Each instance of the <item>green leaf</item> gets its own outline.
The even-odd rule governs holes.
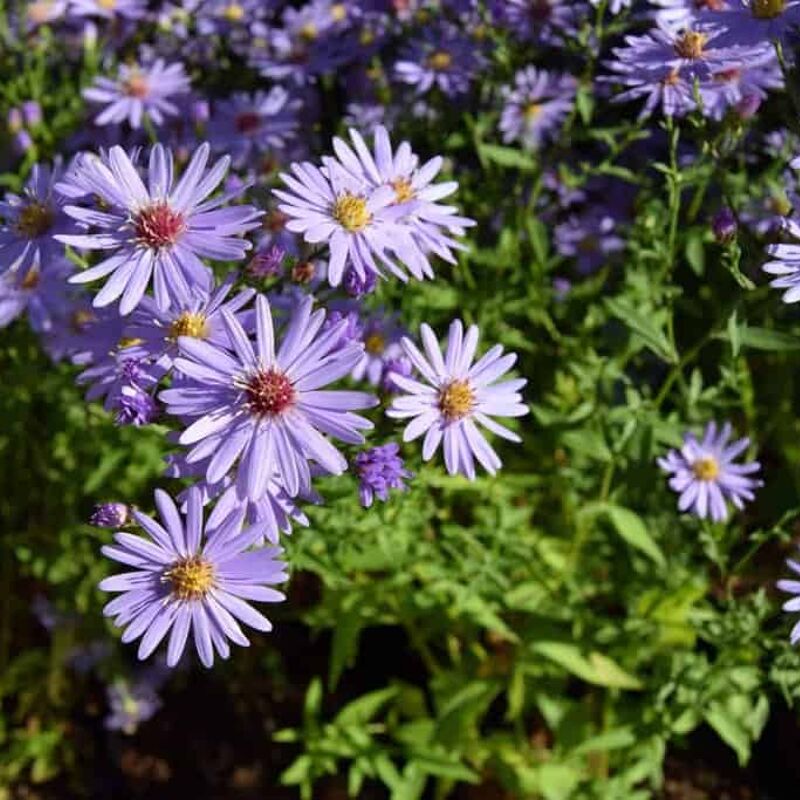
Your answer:
[[[787,333],[766,328],[742,325],[738,330],[738,335],[741,346],[763,351],[786,352],[800,349],[800,337]]]
[[[336,723],[340,725],[347,725],[366,724],[380,711],[382,707],[398,693],[399,687],[392,686],[387,688],[371,692],[360,697],[346,705],[336,717]]]
[[[648,315],[640,311],[627,301],[617,298],[606,298],[605,303],[610,312],[638,336],[649,349],[661,358],[669,363],[677,363],[677,355],[667,338],[662,328],[655,320],[654,315]]]
[[[613,688],[630,689],[639,689],[643,686],[638,679],[624,670],[613,660],[597,652],[592,652],[586,657],[577,646],[567,642],[546,641],[533,643],[530,648],[535,652],[549,659],[573,674],[589,683]]]
[[[535,159],[529,154],[515,148],[489,144],[481,144],[479,152],[482,157],[500,166],[510,168],[518,169],[524,171],[532,171],[536,169],[537,163]]]
[[[597,505],[599,513],[605,515],[621,538],[633,547],[641,551],[659,565],[663,567],[666,561],[662,551],[650,534],[640,516],[628,509],[615,504],[607,503]]]
[[[328,684],[331,691],[335,688],[345,668],[351,665],[356,655],[359,635],[364,624],[361,612],[360,596],[352,594],[345,598],[337,624],[334,629],[331,650]]]

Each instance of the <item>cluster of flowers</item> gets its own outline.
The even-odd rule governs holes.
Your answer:
[[[418,348],[393,314],[379,309],[366,313],[359,303],[383,279],[433,279],[433,256],[451,264],[472,221],[443,201],[457,191],[455,181],[437,182],[443,158],[421,162],[406,141],[394,149],[388,133],[406,109],[417,119],[436,120],[438,95],[455,102],[473,92],[492,61],[486,25],[504,30],[519,48],[561,46],[598,6],[618,15],[633,10],[654,26],[615,49],[595,90],[601,96],[622,85],[615,102],[645,97],[644,115],[660,107],[670,117],[697,111],[711,118],[752,115],[769,90],[782,87],[781,46],[800,19],[799,0],[624,0],[573,2],[564,0],[312,1],[301,5],[259,0],[148,3],[143,0],[39,0],[21,5],[11,22],[21,37],[35,37],[45,25],[85,49],[104,48],[104,74],[82,90],[94,124],[68,145],[77,155],[67,164],[35,165],[25,188],[0,205],[0,326],[25,312],[51,357],[79,365],[88,400],[101,400],[119,424],[144,425],[173,418],[169,440],[185,449],[169,457],[166,475],[193,483],[175,499],[158,490],[155,499],[161,522],[117,503],[98,508],[95,523],[120,530],[104,553],[134,570],[105,580],[102,588],[123,593],[105,608],[145,658],[167,637],[167,663],[177,664],[191,632],[202,663],[229,656],[229,642],[248,644],[239,623],[267,631],[270,622],[247,602],[282,600],[274,586],[286,579],[279,538],[307,520],[298,503],[317,499],[312,478],[347,471],[349,462],[333,440],[360,447],[373,423],[361,413],[385,403],[387,417],[406,421],[404,441],[420,438],[425,461],[442,448],[447,471],[475,478],[476,463],[493,475],[501,461],[479,428],[514,442],[518,436],[494,418],[524,416],[523,379],[501,380],[516,362],[497,345],[477,359],[478,328],[453,321],[443,353],[433,329],[422,324]],[[749,446],[711,423],[700,441],[688,434],[683,447],[660,460],[683,510],[721,522],[731,501],[739,509],[759,485],[757,463],[733,463]],[[495,96],[501,140],[534,150],[557,137],[575,114],[579,80],[569,74],[527,65]],[[548,172],[543,181],[567,219],[541,208],[541,218],[554,222],[556,250],[588,273],[625,245],[617,230],[626,213],[609,182],[576,191]],[[358,452],[352,463],[365,507],[411,479],[394,442]],[[318,164],[309,160],[312,123],[321,117],[318,87],[321,76],[340,76],[351,130]],[[191,77],[224,43],[266,88],[215,99],[193,89]],[[800,298],[800,247],[779,243],[766,267],[789,303]],[[208,262],[241,262],[252,247],[257,247],[243,274],[265,286],[291,265],[292,284],[268,292],[242,286],[240,270],[218,282]],[[9,119],[21,149],[34,153],[42,109],[31,100]],[[328,388],[346,377],[362,385],[359,390]],[[783,220],[788,233],[800,239],[800,222]],[[566,295],[570,283],[560,278],[555,295]],[[592,194],[604,196],[603,210],[588,200]],[[98,281],[103,286],[91,296],[84,285]],[[148,538],[123,530],[134,522]],[[149,135],[162,143],[142,148]]]

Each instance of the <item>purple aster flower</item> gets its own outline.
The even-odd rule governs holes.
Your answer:
[[[222,321],[221,311],[225,309],[232,314],[239,314],[255,295],[255,289],[245,289],[229,299],[235,278],[232,276],[210,294],[198,288],[185,297],[176,298],[168,310],[160,310],[152,298],[145,296],[129,319],[124,331],[124,338],[132,343],[125,349],[126,357],[144,363],[156,365],[155,374],[160,377],[172,370],[175,359],[178,355],[178,339],[182,336],[210,342],[215,346],[231,350],[232,346]]]
[[[763,265],[762,269],[769,274],[778,276],[770,282],[770,286],[780,289],[785,289],[782,299],[786,303],[794,303],[800,301],[800,244],[794,243],[771,244],[766,249],[768,254],[772,259]],[[782,222],[782,229],[796,241],[800,239],[800,223],[795,219],[784,218]]]
[[[152,279],[156,301],[160,309],[167,309],[175,300],[189,295],[194,287],[211,291],[213,279],[209,269],[201,262],[200,257],[227,260],[240,260],[251,245],[238,236],[258,226],[259,211],[250,206],[220,207],[232,197],[226,195],[207,199],[221,183],[229,166],[229,158],[223,157],[206,173],[210,147],[204,143],[194,155],[180,180],[174,185],[172,152],[156,144],[150,152],[147,186],[143,183],[130,158],[120,146],[114,146],[109,152],[107,165],[100,157],[83,159],[77,167],[81,183],[102,199],[106,207],[103,211],[68,204],[65,209],[70,216],[101,231],[93,234],[62,236],[58,239],[79,249],[112,251],[101,263],[75,275],[71,282],[84,283],[110,276],[94,299],[95,307],[107,306],[121,296],[120,311],[125,316],[138,305]]]
[[[215,108],[208,130],[209,140],[217,150],[230,153],[234,166],[241,167],[264,153],[285,148],[297,134],[300,125],[298,114],[302,103],[297,99],[292,99],[284,88],[276,86],[268,92],[261,91],[251,94],[241,92],[232,94],[230,99],[220,102]]]
[[[243,646],[250,645],[238,622],[262,631],[271,631],[271,623],[246,601],[276,602],[284,599],[284,594],[268,586],[285,582],[287,576],[279,548],[269,547],[254,551],[250,549],[259,534],[251,528],[242,530],[242,514],[232,514],[218,527],[203,526],[201,491],[193,487],[187,494],[187,509],[183,519],[171,498],[160,489],[155,492],[155,501],[162,523],[136,511],[133,517],[148,536],[119,532],[115,534],[115,544],[102,547],[105,556],[135,569],[104,579],[99,586],[100,590],[123,593],[105,606],[104,615],[114,618],[115,625],[126,628],[121,639],[126,643],[141,637],[138,658],[147,659],[168,633],[167,666],[174,667],[180,659],[191,631],[200,661],[206,667],[213,666],[214,650],[225,660],[230,654],[229,640]]]
[[[545,137],[554,137],[555,131],[573,107],[576,88],[576,81],[572,76],[547,72],[531,66],[516,73],[513,86],[502,90],[505,102],[499,126],[504,142],[520,142],[530,149],[536,149]]]
[[[175,97],[188,93],[190,86],[190,81],[181,63],[166,64],[161,58],[148,65],[120,65],[117,79],[98,77],[92,86],[83,90],[84,99],[105,107],[94,119],[95,125],[102,126],[110,124],[115,125],[127,121],[134,130],[140,128],[145,113],[156,126],[163,124],[166,117],[178,116],[179,108],[173,101]]]
[[[137,427],[150,424],[157,418],[159,409],[155,401],[151,395],[134,384],[122,386],[115,400],[116,415],[115,420],[118,425],[132,425]]]
[[[370,103],[364,102],[352,102],[347,105],[343,122],[348,129],[353,128],[365,135],[372,134],[379,125],[390,127],[388,118],[392,110],[377,102]]]
[[[70,288],[67,283],[67,279],[74,270],[73,264],[62,255],[49,263],[45,270],[33,265],[26,273],[11,270],[0,275],[0,328],[4,327],[23,313],[27,312],[29,324],[36,333],[48,333],[56,326],[56,321],[70,305]]]
[[[131,510],[126,504],[116,502],[102,504],[96,505],[94,510],[89,520],[89,524],[96,527],[107,528],[119,528],[125,526],[130,517]]]
[[[705,11],[698,16],[699,20],[709,20],[719,24],[724,29],[723,43],[742,45],[765,44],[770,45],[777,40],[787,43],[789,35],[800,23],[800,0],[728,0],[719,13],[709,13]]]
[[[674,30],[666,28],[655,28],[643,36],[625,36],[626,47],[613,49],[615,59],[607,64],[617,74],[601,80],[624,84],[628,89],[614,99],[617,103],[641,97],[647,98],[641,116],[649,115],[659,103],[667,116],[680,116],[696,108],[694,86],[697,81],[702,86],[716,75],[744,65],[757,66],[773,60],[774,54],[770,49],[761,45],[746,47],[725,46],[721,44],[722,29],[698,25],[693,28]]]
[[[26,125],[33,127],[40,125],[42,121],[42,111],[41,106],[36,100],[30,100],[22,103],[22,112]]]
[[[397,393],[402,391],[394,380],[394,375],[398,374],[402,377],[411,377],[413,370],[411,362],[403,355],[395,357],[387,357],[383,362],[383,369],[380,382],[380,388],[385,393]]]
[[[800,610],[800,582],[796,579],[783,579],[777,582],[777,589],[795,596],[785,602],[782,607],[784,611],[793,613]],[[790,635],[790,641],[792,645],[796,645],[800,639],[800,620],[792,628]],[[792,559],[787,559],[786,563],[788,568],[796,575],[800,576],[800,563]]]
[[[365,380],[374,386],[380,385],[384,374],[385,365],[388,360],[402,357],[403,351],[400,342],[407,331],[398,323],[396,316],[379,311],[370,315],[365,322],[361,332],[364,345],[364,354],[351,373],[354,380]]]
[[[284,248],[277,244],[273,244],[264,249],[258,251],[247,265],[246,270],[251,277],[259,279],[278,276],[283,270],[284,262],[287,254]]]
[[[543,43],[552,43],[559,40],[565,34],[574,33],[581,16],[585,11],[585,6],[573,0],[491,0],[490,6],[497,21],[509,30],[516,38],[524,40],[533,40]]]
[[[476,40],[449,23],[424,28],[419,35],[404,47],[394,67],[394,74],[397,80],[415,87],[417,94],[425,94],[435,87],[450,98],[465,94],[469,89],[472,82],[486,63]]]
[[[442,440],[446,467],[450,474],[460,473],[471,479],[475,478],[475,458],[492,475],[503,465],[497,454],[478,429],[477,424],[510,441],[522,441],[515,433],[495,421],[492,417],[518,417],[529,413],[519,392],[527,382],[524,378],[496,383],[516,362],[516,354],[503,355],[503,348],[497,344],[473,365],[479,334],[478,327],[470,326],[464,336],[462,323],[457,319],[451,324],[444,358],[433,330],[425,323],[420,328],[425,355],[406,337],[402,342],[405,353],[425,382],[393,374],[393,381],[406,393],[394,399],[386,415],[394,418],[411,420],[404,430],[403,441],[411,441],[425,434],[422,456],[427,461],[432,457]]]
[[[719,244],[724,244],[730,242],[735,238],[738,228],[738,224],[736,218],[730,208],[724,206],[713,217],[711,223],[711,228],[715,238]]]
[[[561,255],[576,259],[578,270],[584,274],[591,273],[603,264],[607,256],[622,251],[626,242],[617,233],[617,222],[614,217],[597,207],[591,207],[583,214],[570,216],[568,220],[555,228],[554,240],[556,249]]]
[[[755,103],[755,110],[767,96],[768,90],[784,88],[783,74],[779,62],[775,59],[768,62],[751,66],[744,64],[714,73],[698,88],[702,99],[702,110],[705,115],[720,121],[729,108],[733,108],[744,117],[751,116],[754,112],[751,108]]]
[[[34,0],[27,3],[24,12],[25,27],[30,30],[40,26],[49,24],[64,16],[68,6],[67,0]]]
[[[21,195],[7,194],[0,204],[0,274],[8,269],[16,270],[23,275],[33,266],[41,266],[62,258],[65,249],[54,239],[54,235],[74,231],[76,226],[63,212],[65,199],[56,187],[62,173],[60,162],[56,161],[52,168],[38,164],[34,165]]]
[[[692,25],[696,22],[701,13],[724,11],[727,7],[729,0],[650,0],[650,3],[662,9],[656,12],[656,19],[659,25],[673,28],[679,30]],[[721,18],[715,17],[713,22],[719,22]],[[706,15],[704,19],[710,19]]]
[[[367,509],[373,504],[375,497],[382,501],[387,502],[390,489],[402,491],[407,490],[403,480],[412,478],[413,474],[404,468],[404,463],[399,454],[399,447],[394,441],[384,445],[371,448],[358,454],[355,460],[355,471],[360,480],[359,495],[362,506]]]
[[[374,156],[357,130],[350,131],[353,148],[337,137],[333,141],[334,150],[340,164],[371,193],[391,188],[394,193],[394,210],[403,229],[408,231],[410,241],[395,249],[415,276],[432,276],[433,272],[427,257],[430,251],[452,264],[456,262],[451,250],[464,250],[464,246],[452,237],[464,235],[465,229],[474,225],[474,220],[458,215],[455,208],[438,202],[454,193],[458,187],[457,181],[433,182],[442,168],[443,160],[439,155],[420,165],[418,156],[413,152],[408,142],[402,142],[394,152],[387,131],[383,126],[379,126],[374,133]]]
[[[681,513],[691,509],[693,514],[701,519],[711,518],[715,522],[724,521],[728,515],[727,501],[732,502],[736,508],[742,509],[745,501],[754,500],[753,490],[763,485],[762,481],[748,476],[759,471],[761,465],[757,462],[734,464],[734,460],[746,450],[750,442],[746,437],[729,444],[732,428],[727,422],[718,433],[716,423],[710,422],[706,427],[702,441],[689,432],[684,437],[684,443],[680,450],[672,450],[664,457],[657,459],[662,470],[670,475],[669,485],[679,496],[678,507]]]
[[[155,689],[149,681],[138,681],[131,683],[123,680],[115,682],[107,688],[107,696],[109,708],[109,712],[104,721],[105,727],[110,730],[119,730],[129,735],[134,734],[141,723],[146,721],[153,717],[161,707],[162,703]]]
[[[377,399],[362,392],[322,390],[326,385],[348,374],[360,358],[364,348],[360,344],[338,345],[346,321],[320,334],[326,313],[320,309],[312,314],[313,299],[306,297],[294,311],[282,342],[277,350],[269,302],[262,294],[256,300],[256,350],[234,315],[222,310],[223,322],[236,351],[234,357],[207,342],[181,337],[179,343],[182,355],[174,365],[190,379],[160,394],[170,414],[195,421],[180,435],[179,443],[191,446],[187,459],[190,463],[213,455],[205,475],[210,484],[218,483],[239,461],[236,480],[240,498],[260,499],[274,474],[291,497],[310,489],[310,459],[330,473],[341,474],[348,467],[345,459],[323,434],[328,434],[354,445],[365,441],[360,431],[372,428],[371,422],[351,412],[376,405]]]
[[[291,164],[291,174],[283,173],[281,178],[290,191],[275,189],[274,193],[284,202],[278,208],[291,218],[285,225],[289,231],[303,234],[305,241],[314,244],[327,243],[330,249],[328,276],[331,286],[339,286],[346,265],[350,263],[363,281],[369,273],[381,275],[385,267],[402,280],[406,280],[405,272],[391,259],[391,252],[395,252],[416,278],[422,279],[430,267],[414,242],[407,227],[397,220],[406,215],[406,210],[395,203],[396,191],[387,185],[371,191],[361,179],[352,175],[335,160],[328,158],[324,160],[325,172],[310,163]]]
[[[366,272],[362,278],[357,271],[352,267],[348,267],[345,271],[343,279],[343,288],[348,295],[354,298],[358,299],[374,291],[377,281],[375,273],[371,272]]]
[[[364,330],[358,310],[345,310],[333,309],[329,311],[321,330],[324,333],[336,327],[340,331],[338,341],[340,346],[354,343],[361,344],[364,334]]]
[[[70,13],[78,17],[91,17],[109,20],[123,19],[128,20],[139,20],[147,14],[147,5],[146,0],[70,0]]]

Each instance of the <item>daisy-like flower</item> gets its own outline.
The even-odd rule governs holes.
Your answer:
[[[137,656],[142,660],[150,656],[168,634],[167,665],[173,667],[178,663],[191,632],[201,664],[212,667],[215,652],[225,660],[230,654],[229,640],[242,646],[249,646],[239,622],[261,631],[271,631],[271,623],[247,601],[276,602],[283,600],[285,595],[269,586],[285,582],[287,576],[280,549],[272,547],[250,550],[260,534],[252,528],[242,529],[242,513],[232,514],[220,526],[204,528],[201,495],[197,488],[188,491],[186,512],[183,520],[171,497],[161,490],[155,492],[155,501],[162,523],[137,511],[132,516],[147,536],[117,531],[114,537],[116,543],[102,547],[103,555],[135,569],[104,579],[99,586],[100,590],[123,593],[105,606],[104,615],[114,618],[115,625],[126,628],[121,639],[126,643],[141,638]]]
[[[748,437],[730,443],[732,428],[727,422],[719,432],[715,422],[709,422],[701,441],[689,432],[684,437],[684,443],[680,450],[670,450],[666,456],[658,459],[658,464],[662,470],[670,475],[669,485],[679,496],[678,507],[681,512],[690,511],[700,519],[710,518],[717,522],[724,521],[728,515],[727,501],[731,501],[737,509],[742,509],[745,502],[754,500],[754,490],[763,485],[762,481],[750,476],[761,470],[758,461],[737,464],[733,461],[746,450],[750,443]]]
[[[54,239],[54,235],[74,231],[76,227],[73,221],[65,215],[63,207],[66,200],[56,186],[62,174],[60,162],[56,162],[52,168],[38,164],[34,165],[21,195],[7,194],[0,204],[0,274],[6,270],[15,270],[23,275],[34,265],[41,266],[63,257],[65,249]]]
[[[237,314],[254,298],[255,290],[247,288],[228,300],[234,281],[233,276],[210,294],[196,287],[190,295],[177,298],[167,310],[161,310],[151,297],[145,296],[131,316],[123,337],[133,342],[126,350],[127,357],[153,364],[159,377],[170,371],[178,354],[178,338],[184,336],[207,341],[218,347],[233,349],[222,322],[221,310],[225,309],[232,314]]]
[[[348,466],[345,459],[323,434],[328,434],[353,445],[365,442],[361,431],[372,428],[371,422],[351,412],[377,405],[377,399],[367,393],[348,391],[325,391],[323,387],[348,374],[363,355],[362,344],[340,344],[346,320],[320,334],[326,315],[322,309],[312,313],[312,298],[305,298],[294,311],[280,346],[276,346],[269,301],[261,294],[256,299],[256,350],[235,316],[222,309],[223,324],[234,347],[235,356],[201,340],[179,337],[181,354],[174,366],[189,379],[159,395],[170,413],[184,419],[197,418],[179,437],[180,443],[191,447],[186,457],[189,464],[212,456],[204,477],[214,485],[230,472],[238,460],[236,482],[240,499],[260,500],[274,475],[290,496],[310,490],[311,476],[309,461],[313,460],[329,473],[342,474]]]
[[[340,285],[346,265],[351,265],[363,281],[369,273],[382,275],[385,268],[402,280],[406,280],[405,272],[393,261],[392,252],[398,257],[414,276],[420,279],[431,274],[430,266],[413,240],[408,229],[401,221],[408,211],[396,204],[396,192],[390,185],[371,190],[360,177],[355,177],[335,160],[328,158],[324,160],[324,172],[311,163],[292,164],[289,173],[280,174],[289,191],[277,189],[273,192],[283,201],[278,209],[289,217],[285,227],[291,232],[302,233],[305,241],[314,244],[327,243],[330,249],[328,280],[332,287]]]
[[[128,122],[133,129],[139,129],[146,114],[155,126],[162,125],[167,117],[176,117],[180,109],[172,99],[187,94],[190,88],[190,81],[181,63],[168,64],[162,59],[158,59],[149,65],[120,65],[117,78],[98,77],[91,86],[83,90],[84,99],[104,107],[93,121],[99,126]]]
[[[451,264],[456,264],[452,250],[465,250],[464,246],[453,237],[463,236],[467,227],[475,226],[475,221],[460,215],[455,207],[438,202],[454,193],[458,187],[457,181],[434,182],[443,165],[443,157],[437,156],[420,165],[418,157],[407,142],[402,142],[394,151],[386,127],[378,126],[374,133],[374,154],[368,147],[357,130],[350,130],[352,148],[338,137],[333,140],[334,151],[340,164],[370,191],[377,191],[389,187],[394,191],[393,210],[403,230],[408,232],[410,240],[394,250],[401,259],[407,259],[410,270],[415,277],[434,275],[427,256],[432,252]]]
[[[210,148],[206,143],[198,148],[179,181],[174,183],[173,159],[170,151],[157,144],[151,150],[145,186],[130,158],[120,146],[111,147],[106,162],[99,157],[82,159],[75,167],[81,188],[90,188],[92,196],[102,198],[103,210],[71,204],[65,207],[66,213],[85,224],[99,229],[98,233],[57,237],[61,241],[82,250],[103,250],[111,253],[102,262],[73,276],[72,283],[85,283],[110,276],[93,301],[96,307],[106,306],[121,297],[120,314],[127,315],[139,304],[152,279],[156,303],[160,309],[167,309],[177,299],[190,295],[193,286],[209,292],[213,286],[213,275],[200,259],[240,260],[252,245],[238,237],[258,226],[261,212],[250,206],[220,207],[232,197],[228,195],[207,199],[219,186],[228,170],[230,159],[224,156],[206,172]]]
[[[800,24],[800,0],[727,0],[725,7],[721,9],[719,14],[711,14],[704,12],[699,15],[699,19],[712,19],[723,27],[725,31],[723,41],[729,44],[765,44],[770,45],[776,40],[787,42],[790,35]]]
[[[359,495],[361,503],[364,508],[370,508],[376,497],[385,503],[389,497],[389,491],[393,489],[400,491],[406,491],[404,480],[412,478],[413,474],[405,468],[403,460],[399,453],[399,446],[393,442],[383,445],[368,449],[358,454],[355,460],[355,471],[359,478]]]
[[[491,0],[490,6],[499,23],[505,26],[516,38],[526,40],[532,39],[547,44],[555,43],[566,34],[574,32],[581,15],[585,13],[585,6],[572,0]]]
[[[355,381],[366,380],[373,386],[380,385],[387,361],[401,357],[403,352],[400,343],[405,331],[399,324],[394,315],[389,315],[384,312],[378,311],[372,315],[364,322],[360,337],[364,343],[364,355],[354,368],[352,376]]]
[[[784,88],[783,74],[779,62],[775,60],[751,67],[746,65],[735,67],[712,74],[711,79],[699,88],[702,99],[702,110],[705,115],[717,120],[721,119],[730,107],[740,110],[747,104],[755,104],[756,109],[767,96],[768,90]]]
[[[782,607],[784,611],[794,613],[800,611],[800,580],[796,579],[783,579],[777,582],[777,588],[781,591],[791,594],[793,597],[785,602]],[[792,628],[790,635],[790,641],[792,645],[796,645],[800,640],[800,620]],[[796,575],[800,577],[800,562],[793,559],[787,559],[786,563],[788,568]]]
[[[522,401],[520,391],[528,382],[524,379],[514,379],[496,383],[517,361],[514,353],[504,355],[500,344],[493,347],[473,365],[479,336],[478,326],[469,326],[465,336],[461,320],[451,322],[444,358],[433,330],[425,323],[420,329],[425,355],[406,337],[402,344],[408,358],[425,382],[396,374],[391,375],[395,384],[405,393],[394,398],[386,415],[398,419],[411,419],[404,431],[403,441],[411,441],[425,434],[423,445],[423,460],[429,460],[442,442],[447,470],[451,474],[461,473],[470,479],[475,479],[475,459],[492,475],[502,466],[501,460],[478,428],[478,424],[508,441],[521,442],[520,437],[491,417],[518,417],[527,414],[529,409]]]
[[[39,333],[48,333],[53,330],[57,320],[70,305],[70,288],[67,283],[68,276],[74,271],[74,265],[62,255],[59,259],[52,261],[44,271],[35,265],[25,273],[11,270],[0,276],[0,328],[4,327],[26,311],[31,329]]]
[[[782,296],[784,302],[790,304],[800,301],[800,244],[794,243],[771,244],[767,248],[767,254],[773,258],[762,266],[763,271],[776,277],[770,283],[771,287],[785,290]],[[782,230],[795,239],[800,241],[800,222],[792,218],[782,218],[781,223]]]
[[[650,0],[651,4],[663,9],[655,12],[657,21],[660,25],[664,25],[677,29],[681,29],[691,25],[696,21],[701,13],[708,19],[707,12],[720,12],[726,10],[730,0]],[[713,18],[718,23],[720,18]]]
[[[90,17],[111,20],[117,19],[138,20],[145,16],[147,12],[146,0],[70,0],[70,14],[80,17]]]
[[[150,681],[142,680],[131,683],[124,680],[119,680],[107,687],[107,696],[109,712],[104,721],[104,726],[110,730],[120,730],[129,735],[134,734],[141,723],[146,721],[153,717],[160,708],[162,704],[156,690]]]
[[[232,94],[230,99],[220,102],[216,107],[211,119],[208,133],[210,142],[215,149],[230,153],[235,166],[244,166],[264,153],[285,148],[298,132],[299,124],[298,113],[302,103],[297,99],[293,99],[283,87],[275,86],[268,92],[261,91],[251,94],[241,92]]]
[[[55,21],[63,16],[67,10],[68,4],[67,0],[33,0],[26,4],[24,12],[25,27],[29,29],[34,29]]]
[[[446,96],[451,98],[466,94],[473,80],[484,66],[485,60],[476,41],[453,25],[444,24],[424,28],[418,38],[414,39],[401,51],[399,60],[394,64],[394,73],[397,80],[413,86],[418,94],[424,94],[436,87]]]
[[[725,45],[722,40],[724,29],[699,24],[694,27],[676,30],[667,27],[656,28],[641,36],[626,36],[625,47],[613,49],[615,59],[607,64],[617,74],[600,80],[624,84],[628,89],[613,99],[617,103],[641,97],[647,98],[641,116],[649,115],[660,102],[666,116],[682,116],[697,107],[693,89],[697,82],[701,88],[716,75],[732,69],[763,64],[775,58],[772,50],[762,44],[746,47]]]
[[[577,81],[572,76],[539,70],[531,66],[516,73],[513,86],[505,88],[503,94],[505,102],[499,125],[504,142],[521,141],[527,148],[536,149],[545,138],[554,136],[556,130],[573,107]]]

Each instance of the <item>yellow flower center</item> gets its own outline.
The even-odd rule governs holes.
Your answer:
[[[413,199],[415,195],[415,192],[409,179],[405,178],[400,178],[390,183],[390,184],[395,191],[396,197],[396,202],[398,204],[407,202]]]
[[[751,5],[751,10],[754,17],[761,19],[770,19],[778,16],[784,12],[786,4],[786,0],[752,0]]]
[[[674,45],[675,52],[682,58],[691,59],[698,59],[702,57],[704,52],[704,47],[708,39],[707,35],[696,31],[687,30],[677,39]]]
[[[245,14],[245,10],[240,4],[233,2],[226,6],[223,12],[223,17],[230,22],[238,22],[242,20]]]
[[[768,198],[767,207],[775,213],[781,216],[787,216],[792,212],[793,208],[791,203],[788,198],[784,195],[775,194]]]
[[[117,0],[98,0],[98,4],[102,9],[110,11],[115,9],[117,4]]]
[[[312,41],[317,37],[318,31],[316,26],[312,22],[308,22],[300,28],[299,32],[301,37],[307,41]]]
[[[17,231],[24,236],[32,239],[43,235],[49,231],[54,221],[52,212],[47,206],[37,202],[33,202],[22,209],[19,214],[16,225]]]
[[[77,333],[81,333],[91,324],[96,321],[96,316],[91,312],[87,310],[79,310],[74,312],[71,318],[71,329]]]
[[[428,66],[434,70],[439,71],[448,70],[452,63],[452,57],[448,52],[442,51],[436,51],[428,57],[427,62]]]
[[[214,572],[212,564],[201,556],[197,555],[182,559],[174,564],[164,573],[164,577],[171,585],[171,592],[173,597],[179,600],[196,600],[204,596],[214,585]]]
[[[336,3],[331,7],[330,12],[332,19],[336,22],[340,22],[344,20],[347,16],[347,9],[345,3]]]
[[[720,471],[719,464],[715,458],[709,456],[703,457],[695,461],[692,465],[692,471],[697,479],[704,481],[711,481],[717,478]]]
[[[441,389],[439,395],[439,407],[446,420],[453,421],[463,418],[472,410],[475,402],[475,395],[468,380],[455,379]]]
[[[148,82],[144,76],[138,73],[134,73],[127,78],[122,84],[122,90],[124,94],[132,98],[143,99],[147,97],[149,93],[149,87]]]
[[[124,337],[119,340],[118,345],[118,349],[123,350],[143,343],[143,339],[136,337]]]
[[[333,206],[332,215],[339,224],[349,232],[357,232],[363,230],[370,222],[371,216],[364,198],[349,193],[345,193],[337,198]]]
[[[379,355],[383,353],[385,348],[385,338],[379,333],[376,332],[369,335],[365,340],[365,348],[367,352],[373,355]]]
[[[538,117],[542,110],[542,105],[538,103],[532,102],[526,106],[523,110],[523,115],[527,120],[532,121]]]
[[[210,328],[206,317],[200,313],[184,311],[171,323],[169,338],[175,340],[180,336],[186,336],[198,339],[206,339],[210,333]]]

